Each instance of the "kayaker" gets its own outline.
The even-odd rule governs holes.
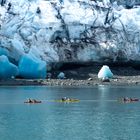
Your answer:
[[[127,97],[124,97],[123,101],[124,99],[124,102],[130,101],[131,100]]]
[[[28,100],[23,103],[40,103],[42,102],[34,99],[30,99],[30,97]]]
[[[66,101],[67,99],[67,97],[62,97],[62,101]]]
[[[30,103],[32,103],[32,100],[29,98],[27,102]]]

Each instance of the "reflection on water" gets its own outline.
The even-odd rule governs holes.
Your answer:
[[[98,86],[99,87],[87,88],[70,88],[48,87],[0,87],[0,140],[18,140],[33,140],[57,140],[61,139],[72,140],[86,140],[84,139],[92,140],[90,139],[97,140],[135,140],[139,139],[140,125],[140,110],[140,102],[134,103],[124,104],[117,102],[117,99],[124,96],[140,98],[139,87],[120,87]],[[65,96],[73,98],[77,98],[81,100],[79,103],[59,103],[52,101],[55,99],[59,99]],[[22,103],[28,98],[33,98],[43,100],[43,104],[37,104],[31,105]]]

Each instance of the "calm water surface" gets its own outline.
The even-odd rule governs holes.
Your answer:
[[[0,140],[140,140],[140,102],[123,104],[118,102],[117,103],[117,99],[123,96],[134,97],[140,98],[140,87],[116,87],[100,86],[92,88],[71,88],[49,87],[0,87]],[[65,96],[70,97],[77,98],[81,100],[79,103],[57,103],[52,100],[59,99]],[[27,98],[33,98],[43,100],[43,103],[41,104],[28,105],[23,103]]]

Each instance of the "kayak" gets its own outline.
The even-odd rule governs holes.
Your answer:
[[[59,102],[68,103],[80,102],[80,100],[76,99],[63,100],[61,99],[59,100],[55,100],[55,102]]]
[[[39,103],[43,103],[40,101],[30,101],[32,102],[25,101],[24,103],[34,104]]]
[[[138,102],[140,100],[137,98],[130,98],[126,99],[122,98],[117,101],[122,102],[127,102],[125,103],[132,102]]]
[[[130,99],[130,101],[138,101],[140,100],[136,98],[134,99]]]

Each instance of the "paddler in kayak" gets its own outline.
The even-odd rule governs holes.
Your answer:
[[[71,99],[66,97],[62,97],[61,100],[64,101],[70,101]]]
[[[30,99],[30,97],[28,100],[23,103],[40,103],[42,102],[34,99]]]
[[[135,102],[140,100],[137,98],[132,98],[124,97],[122,100],[125,102]]]

